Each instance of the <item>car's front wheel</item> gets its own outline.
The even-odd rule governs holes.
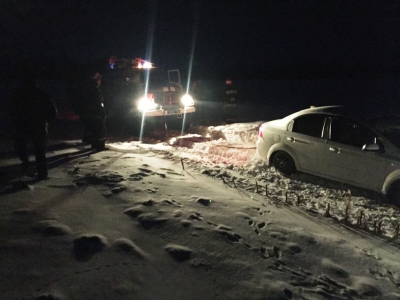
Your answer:
[[[295,163],[292,157],[287,153],[283,151],[280,151],[274,154],[272,161],[272,165],[276,168],[275,169],[287,176],[292,174],[296,172],[296,168]]]
[[[398,205],[400,205],[400,180],[396,180],[398,181],[393,182],[390,186],[387,193],[387,199],[390,203]]]

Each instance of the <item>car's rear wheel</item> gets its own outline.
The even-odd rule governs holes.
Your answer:
[[[398,181],[393,182],[390,186],[387,193],[387,199],[390,203],[398,205],[400,205],[400,180],[396,180]]]
[[[283,174],[288,176],[296,172],[296,168],[295,163],[292,157],[287,153],[283,151],[280,151],[274,154],[272,161],[272,164],[275,168],[277,170]]]

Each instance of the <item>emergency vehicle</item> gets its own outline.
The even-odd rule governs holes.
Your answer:
[[[112,102],[119,115],[123,115],[127,118],[142,119],[147,119],[156,118],[160,119],[165,123],[174,121],[177,123],[184,123],[183,126],[187,128],[191,121],[191,117],[195,111],[194,101],[192,97],[184,91],[181,81],[179,69],[165,71],[155,67],[152,63],[140,58],[128,59],[119,59],[113,56],[109,60],[109,68],[104,83],[110,85],[112,82]]]

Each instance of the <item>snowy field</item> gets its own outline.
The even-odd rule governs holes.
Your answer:
[[[27,176],[2,183],[0,226],[1,230],[0,261],[0,299],[400,299],[399,208],[386,205],[382,197],[371,192],[304,174],[296,174],[287,179],[256,157],[255,145],[261,121],[209,127],[197,126],[184,136],[172,131],[155,133],[143,142],[108,140],[108,151],[95,153],[80,145],[78,141],[61,141],[67,148],[49,153],[50,180],[35,182]],[[13,159],[2,160],[3,177],[13,178]]]

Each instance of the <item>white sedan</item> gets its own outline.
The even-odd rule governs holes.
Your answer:
[[[351,112],[344,107],[336,106],[321,107],[306,109],[290,115],[282,119],[266,122],[260,126],[257,144],[257,151],[260,157],[286,176],[298,171],[308,173],[386,194],[390,200],[400,203],[400,121],[396,118],[384,118],[372,120],[365,122],[351,116]]]

